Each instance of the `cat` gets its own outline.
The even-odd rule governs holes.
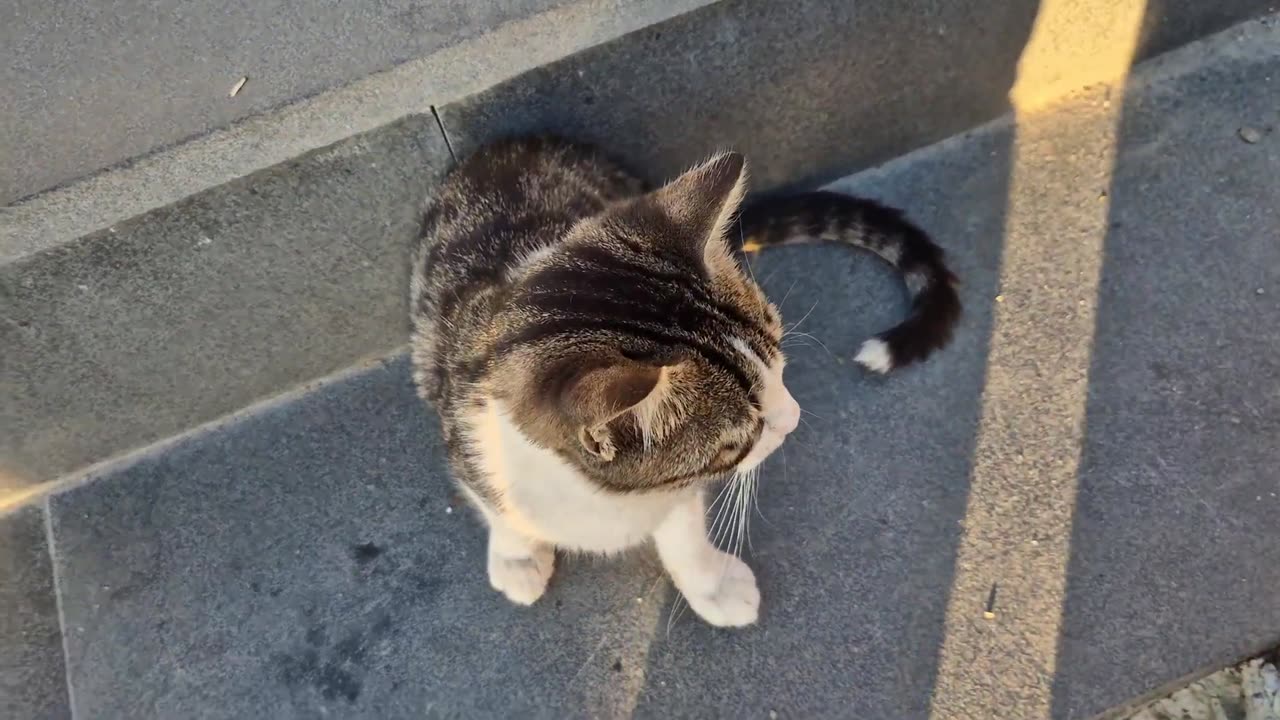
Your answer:
[[[556,549],[611,554],[651,540],[675,587],[699,616],[714,626],[745,626],[757,621],[760,597],[754,573],[740,558],[717,548],[706,533],[706,489],[719,479],[752,474],[798,425],[801,409],[784,384],[783,318],[738,261],[739,239],[753,247],[824,238],[868,249],[901,270],[913,305],[905,322],[863,343],[855,360],[880,373],[921,359],[948,343],[961,310],[954,279],[935,243],[894,209],[836,193],[811,193],[768,200],[743,209],[748,170],[741,154],[721,152],[656,190],[592,147],[548,136],[503,140],[476,152],[450,172],[427,207],[411,273],[412,359],[417,390],[438,412],[449,461],[458,486],[488,526],[487,572],[491,586],[517,604],[530,605],[543,595],[554,569]]]

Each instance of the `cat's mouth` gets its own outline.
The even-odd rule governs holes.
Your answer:
[[[800,413],[799,405],[792,400],[794,407],[793,411],[789,409],[786,415],[779,421],[775,423],[766,422],[755,444],[751,449],[736,466],[737,472],[748,472],[753,470],[778,449],[782,445],[786,438],[798,425]]]

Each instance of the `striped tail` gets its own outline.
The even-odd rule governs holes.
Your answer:
[[[957,280],[944,263],[943,252],[925,232],[906,219],[900,211],[869,200],[830,192],[815,192],[763,199],[747,207],[741,217],[745,252],[754,252],[765,246],[803,243],[818,240],[844,243],[871,251],[901,271],[911,302],[910,313],[900,324],[865,341],[854,359],[870,370],[883,373],[925,359],[934,351],[947,345],[961,313],[961,305],[955,287]]]

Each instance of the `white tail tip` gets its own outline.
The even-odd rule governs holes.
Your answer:
[[[864,342],[854,360],[869,370],[878,373],[886,373],[892,369],[893,363],[890,347],[883,341],[874,337]]]

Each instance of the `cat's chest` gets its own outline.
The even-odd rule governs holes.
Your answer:
[[[669,493],[633,494],[621,495],[604,491],[593,484],[556,454],[530,443],[495,405],[491,404],[469,418],[475,456],[486,482],[502,499],[501,517],[512,527],[527,535],[565,548],[596,552],[620,551],[645,541],[682,496]]]

